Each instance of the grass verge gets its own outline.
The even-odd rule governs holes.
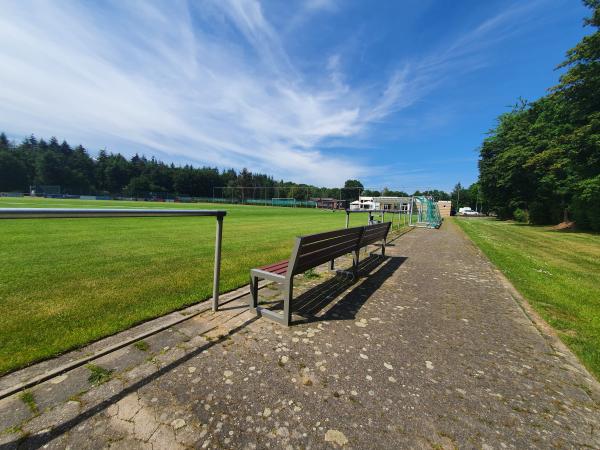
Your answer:
[[[531,226],[488,219],[467,219],[455,218],[455,222],[505,275],[532,306],[558,333],[561,339],[596,377],[600,380],[600,234],[553,230],[548,227]]]
[[[209,298],[212,294],[212,273],[214,253],[215,219],[203,217],[167,217],[161,218],[29,219],[0,220],[0,375],[126,329],[134,325]],[[0,198],[0,207],[142,208],[225,209],[228,213],[224,220],[221,292],[229,291],[248,283],[250,268],[272,263],[289,257],[296,236],[345,227],[344,212],[332,212],[313,209],[204,204],[42,199],[26,198]],[[351,226],[365,224],[367,215],[351,216]]]

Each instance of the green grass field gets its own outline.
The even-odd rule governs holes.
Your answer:
[[[0,374],[49,357],[127,328],[135,324],[211,297],[215,228],[215,219],[210,217],[160,218],[34,219],[0,220]],[[142,208],[225,209],[228,213],[224,220],[221,293],[248,283],[250,268],[288,258],[295,236],[345,227],[345,213],[311,209],[199,204],[9,198],[0,198],[0,207]],[[356,215],[351,218],[351,225],[362,225],[366,220],[366,215]]]
[[[456,218],[455,221],[505,275],[543,318],[558,331],[560,337],[595,375],[600,379],[600,235],[580,232],[555,231],[547,227],[530,226],[493,220],[469,219]]]

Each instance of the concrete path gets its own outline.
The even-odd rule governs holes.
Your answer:
[[[233,301],[215,315],[208,311],[147,341],[148,348],[127,348],[97,361],[97,365],[114,371],[110,380],[92,388],[88,379],[91,370],[83,367],[31,390],[34,403],[27,405],[16,396],[0,401],[0,445],[4,448],[166,448],[450,448],[600,448],[600,390],[590,375],[542,324],[535,325],[512,290],[456,226],[448,222],[439,230],[417,229],[394,241],[388,249],[389,258],[363,268],[372,274],[354,284],[341,275],[305,281],[299,290],[304,292],[295,306],[309,319],[287,329],[251,315],[240,301]],[[0,379],[1,386],[51,367],[51,362]],[[273,298],[277,293],[266,288],[262,294]]]

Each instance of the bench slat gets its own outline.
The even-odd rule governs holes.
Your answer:
[[[308,244],[314,242],[320,241],[345,235],[358,235],[362,233],[364,227],[354,227],[350,228],[321,233],[303,236],[299,237],[301,238],[303,244]]]
[[[261,267],[258,269],[268,272],[279,274],[285,274],[287,271],[288,266],[289,262],[288,260],[284,260],[277,263]]]
[[[316,241],[311,243],[306,244],[303,242],[301,242],[299,250],[299,254],[304,254],[309,253],[320,250],[324,248],[330,247],[339,243],[351,241],[358,242],[358,235],[345,235],[320,241]]]
[[[361,244],[359,245],[363,246],[368,243],[371,243],[376,241],[381,240],[386,237],[387,233],[374,233],[367,236],[364,236],[361,240]]]
[[[340,237],[312,243],[308,245],[304,245],[301,238],[297,256],[295,257],[300,258],[320,252],[332,252],[341,246],[345,246],[347,244],[351,244],[358,245],[361,235],[352,235],[340,236]]]
[[[365,227],[365,232],[361,238],[360,247],[363,247],[385,238],[389,232],[391,222],[386,222],[381,224],[377,224]]]
[[[259,267],[262,270],[266,270],[280,266],[287,266],[289,262],[289,260],[283,260],[276,263]]]
[[[279,274],[283,274],[287,273],[288,267],[289,266],[284,266],[279,268],[270,270],[271,272]]]
[[[330,252],[334,251],[341,246],[348,244],[357,246],[359,242],[359,236],[354,237],[344,237],[344,239],[329,240],[326,242],[321,243],[321,245],[317,246],[312,246],[307,249],[300,247],[297,257],[301,258],[321,252]]]
[[[304,261],[317,258],[321,255],[331,255],[331,258],[336,258],[338,254],[348,248],[357,248],[357,241],[355,240],[349,241],[341,242],[330,247],[324,248],[317,251],[304,254],[300,254],[297,259],[300,261]]]
[[[342,244],[330,251],[322,251],[313,253],[299,258],[294,270],[294,274],[302,272],[306,270],[317,266],[331,260],[349,253],[357,248],[356,242],[351,242]]]

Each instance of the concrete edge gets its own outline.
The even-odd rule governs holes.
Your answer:
[[[17,388],[32,380],[49,375],[52,371],[52,375],[34,384],[37,385],[75,369],[72,365],[74,361],[85,359],[89,362],[106,355],[96,355],[99,350],[93,350],[93,347],[102,346],[103,341],[107,346],[116,347],[131,339],[131,334],[137,335],[157,326],[171,318],[179,315],[190,319],[200,314],[211,310],[210,301],[212,297],[194,304],[148,320],[118,332],[90,342],[80,347],[66,351],[60,354],[31,364],[0,376],[0,394]],[[250,285],[246,284],[220,295],[220,307],[249,293]],[[415,228],[409,226],[407,229],[395,234],[389,242],[394,242]],[[260,290],[274,282],[262,279],[259,283]],[[52,366],[52,361],[64,360],[56,366]],[[7,384],[2,386],[2,380]]]
[[[571,365],[584,375],[590,389],[593,394],[592,399],[600,406],[600,382],[584,365],[575,354],[561,339],[557,331],[542,318],[529,302],[514,286],[504,274],[473,241],[460,226],[452,222],[452,226],[455,226],[466,239],[474,250],[488,262],[493,269],[494,273],[505,289],[507,289],[513,300],[520,310],[552,348],[564,355]]]
[[[170,317],[181,316],[190,319],[211,310],[210,301],[212,297],[194,304],[146,321],[111,335],[96,340],[76,349],[69,350],[61,354],[32,364],[0,376],[0,380],[9,380],[6,386],[0,390],[4,392],[15,388],[19,385],[51,372],[57,372],[48,379],[50,379],[75,369],[70,367],[74,360],[85,358],[76,354],[84,353],[90,361],[106,355],[96,356],[97,351],[90,351],[90,347],[101,345],[104,340],[111,348],[131,339],[131,334],[139,334],[144,331],[158,326]],[[220,295],[220,306],[243,297],[249,293],[249,283],[228,292]],[[259,290],[272,283],[264,280],[259,283]],[[67,359],[53,368],[52,360]],[[48,380],[46,379],[36,385]],[[162,332],[158,330],[156,334]]]

